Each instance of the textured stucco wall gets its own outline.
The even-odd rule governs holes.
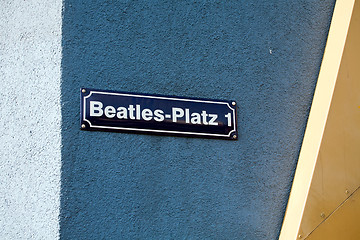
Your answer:
[[[0,239],[57,239],[59,235],[59,219],[60,195],[61,140],[60,83],[61,43],[61,15],[62,1],[58,0],[41,1],[37,0],[29,1],[0,1],[0,84],[1,88],[0,101]]]
[[[91,1],[65,0],[63,17],[62,100],[62,185],[60,231],[62,239],[276,239],[279,233],[317,77],[334,4],[334,0],[320,1],[163,1]],[[79,87],[85,87],[134,92],[221,99],[236,99],[238,106],[239,141],[98,132],[84,132],[79,130]]]

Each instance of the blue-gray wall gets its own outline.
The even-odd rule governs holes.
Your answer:
[[[62,239],[276,239],[279,233],[287,201],[325,44],[335,0],[317,1],[304,0],[296,1],[92,1],[65,0],[63,13],[62,100],[62,172],[60,234]],[[237,100],[239,135],[238,141],[101,132],[85,132],[79,130],[79,87],[180,96]]]

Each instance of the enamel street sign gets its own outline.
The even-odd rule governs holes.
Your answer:
[[[235,140],[239,137],[237,135],[236,112],[236,105],[235,101],[210,100],[206,99],[195,99],[180,97],[140,94],[88,89],[83,88],[81,91],[81,130],[91,130],[137,132],[159,134],[190,136],[222,138]]]

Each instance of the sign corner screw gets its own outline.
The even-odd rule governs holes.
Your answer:
[[[232,138],[235,139],[237,138],[237,135],[233,135]]]
[[[86,89],[82,89],[82,93],[85,93],[86,91]]]
[[[301,240],[302,236],[301,233],[300,235],[299,233],[298,238],[300,238]]]
[[[81,128],[85,129],[83,128],[86,128],[86,126],[87,125],[83,124],[82,123]]]
[[[235,106],[236,104],[235,100],[234,102],[233,100],[232,105]]]

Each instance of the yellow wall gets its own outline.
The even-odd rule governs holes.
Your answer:
[[[282,240],[294,239],[340,239],[360,239],[353,236],[360,236],[360,228],[356,227],[356,216],[360,215],[359,200],[357,190],[360,185],[360,75],[360,1],[345,1],[337,1],[335,8],[323,61],[302,147],[291,193],[280,237]],[[358,214],[345,214],[349,212]]]

